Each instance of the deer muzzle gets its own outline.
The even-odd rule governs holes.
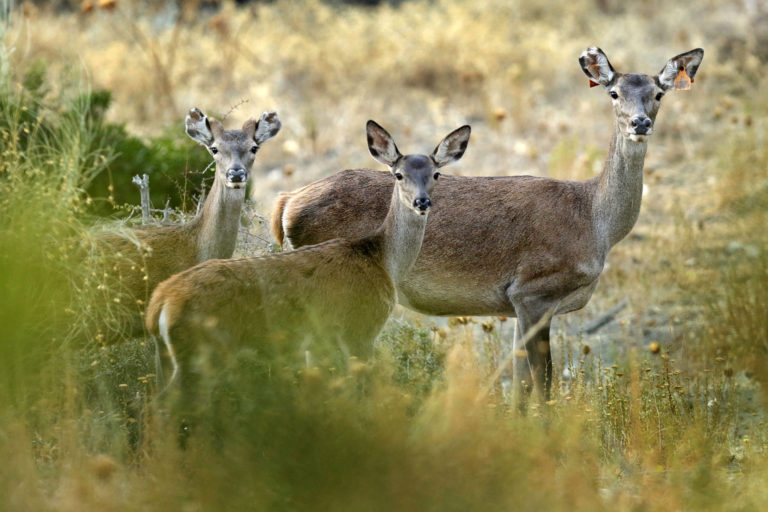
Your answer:
[[[428,211],[431,206],[431,200],[426,196],[419,196],[414,200],[413,205],[423,216]]]
[[[247,181],[248,175],[247,171],[241,167],[233,167],[228,170],[226,174],[227,179],[226,184],[229,188],[240,188],[244,187]]]

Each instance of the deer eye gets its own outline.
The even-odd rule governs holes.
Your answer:
[[[435,172],[434,175],[434,179],[437,180],[438,180],[438,179],[441,174],[440,172]]]
[[[258,146],[254,145],[255,146],[252,146],[250,150],[253,154],[257,153],[258,149]]]
[[[395,176],[397,180],[401,180],[403,179],[403,175],[401,173],[397,172],[396,174],[395,172]]]
[[[210,146],[210,150],[213,155],[217,154],[219,150],[218,149],[218,148],[212,146],[211,148]]]
[[[616,91],[612,91],[608,94],[614,99],[618,99],[618,93],[614,92]]]
[[[660,101],[664,95],[664,93],[663,92],[659,92],[655,97],[656,101]]]

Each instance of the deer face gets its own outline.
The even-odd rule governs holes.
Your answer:
[[[224,184],[227,188],[240,189],[246,186],[256,154],[262,144],[273,137],[279,132],[281,125],[279,118],[275,112],[264,112],[259,120],[249,119],[240,130],[224,130],[222,124],[217,119],[207,118],[198,108],[193,108],[188,114],[185,121],[187,134],[194,140],[204,145],[212,155],[216,164],[216,180]]]
[[[650,76],[642,74],[627,74],[616,76],[615,85],[608,87],[608,93],[612,100],[617,123],[622,134],[627,138],[636,142],[644,142],[653,133],[653,126],[664,92]]]
[[[471,131],[469,126],[465,125],[448,135],[435,149],[430,156],[418,154],[402,156],[390,134],[383,128],[372,120],[367,122],[367,134],[369,150],[372,156],[378,161],[387,165],[397,181],[396,184],[399,200],[409,209],[420,215],[426,215],[431,207],[430,194],[440,175],[439,168],[460,159],[466,149]]]
[[[397,181],[396,186],[398,187],[400,200],[415,212],[422,215],[426,215],[431,205],[430,195],[440,174],[433,162],[426,156],[417,154],[403,157],[392,167],[392,172]]]
[[[660,73],[655,76],[643,74],[624,74],[616,72],[600,48],[590,47],[582,53],[579,59],[583,71],[590,80],[590,86],[602,85],[609,95],[613,104],[618,128],[623,137],[636,142],[645,142],[653,132],[654,122],[659,109],[661,100],[665,93],[670,90],[686,90],[690,88],[703,56],[703,50],[696,49],[670,59]]]

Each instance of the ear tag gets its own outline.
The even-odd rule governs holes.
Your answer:
[[[687,74],[685,67],[682,67],[674,80],[673,85],[675,90],[687,90],[691,89],[691,85],[693,81]]]
[[[595,80],[589,78],[589,87],[591,88],[599,85],[598,81],[600,76],[598,64],[593,63],[587,66],[590,73]]]

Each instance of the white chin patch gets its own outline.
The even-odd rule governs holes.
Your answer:
[[[650,134],[650,133],[646,134],[630,134],[628,135],[628,139],[634,142],[646,142]]]
[[[418,213],[423,216],[427,215],[428,211],[429,210],[419,210]]]
[[[245,188],[246,184],[246,182],[240,182],[236,183],[227,181],[226,183],[226,187],[228,188],[235,189],[240,189]]]

